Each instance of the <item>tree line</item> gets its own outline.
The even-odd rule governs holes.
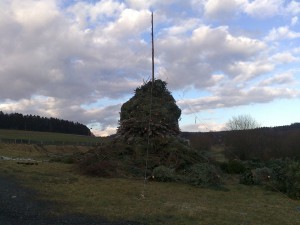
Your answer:
[[[220,145],[224,147],[227,158],[237,158],[243,160],[257,159],[264,160],[268,160],[276,158],[287,158],[300,159],[300,152],[299,148],[300,144],[300,123],[294,123],[290,125],[273,127],[261,127],[250,129],[241,129],[212,132],[183,132],[182,136],[190,140],[192,146],[201,150],[208,150],[215,145]]]
[[[92,134],[89,128],[86,126],[77,122],[74,122],[50,117],[52,118],[41,117],[37,115],[23,115],[19,113],[12,113],[8,114],[0,111],[0,129],[26,130],[31,131],[52,132],[63,133],[83,135],[90,135]]]

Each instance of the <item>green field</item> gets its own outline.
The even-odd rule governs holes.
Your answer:
[[[14,142],[14,140],[18,140],[29,141],[32,143],[49,144],[53,143],[54,144],[65,144],[63,143],[70,144],[90,143],[94,144],[99,143],[105,141],[105,138],[89,136],[79,135],[70,134],[58,133],[42,132],[32,131],[12,130],[8,130],[0,129],[0,140]]]
[[[279,192],[270,191],[257,186],[243,186],[233,177],[229,177],[224,180],[226,190],[215,190],[175,183],[168,183],[150,182],[144,187],[144,180],[117,178],[109,179],[84,176],[78,170],[75,164],[66,164],[54,162],[46,162],[31,166],[20,165],[13,161],[0,161],[0,172],[20,180],[23,184],[38,191],[40,198],[52,201],[62,207],[49,213],[54,214],[70,213],[74,212],[105,217],[111,220],[131,220],[156,225],[202,225],[230,225],[234,224],[261,225],[298,225],[300,220],[300,201],[291,200],[285,195]],[[42,151],[34,150],[26,145],[22,149],[21,145],[1,145],[0,150],[0,155],[7,155],[22,152],[22,157],[46,157]],[[77,149],[75,148],[68,148],[69,152]],[[144,191],[144,198],[141,196]]]

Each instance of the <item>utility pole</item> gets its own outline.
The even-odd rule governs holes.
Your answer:
[[[152,43],[152,83],[153,85],[155,80],[154,75],[154,40],[153,25],[153,12],[152,10],[151,19],[151,23],[152,27],[151,29],[152,33],[151,31]]]

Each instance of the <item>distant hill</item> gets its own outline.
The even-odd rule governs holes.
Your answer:
[[[77,122],[74,122],[50,117],[52,118],[41,117],[37,115],[23,115],[19,113],[12,113],[8,114],[0,111],[0,129],[24,130],[32,131],[51,132],[84,135],[88,135],[88,136],[92,135],[90,129],[86,126]]]
[[[253,158],[265,160],[276,158],[287,158],[285,157],[300,159],[300,123],[297,122],[290,125],[273,127],[265,127],[248,130],[219,131],[215,132],[214,131],[206,132],[181,132],[182,137],[190,140],[192,146],[198,149],[205,150],[210,150],[215,145],[223,146],[227,155],[231,157],[243,159],[253,159]]]
[[[264,131],[271,131],[269,132],[275,131],[277,132],[282,131],[297,130],[299,129],[300,131],[300,122],[296,122],[289,125],[278,126],[272,127],[261,127],[253,129],[252,129],[253,131],[257,130]],[[199,132],[195,132],[183,131],[182,133],[181,131],[181,136],[188,139],[191,137],[193,137],[199,135],[208,135],[208,134],[212,135],[216,138],[218,139],[223,135],[226,133],[231,132],[233,131],[217,131]],[[243,132],[242,130],[241,132]]]

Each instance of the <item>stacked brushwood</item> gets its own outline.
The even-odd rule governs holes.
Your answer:
[[[180,131],[178,121],[181,115],[181,111],[176,104],[174,99],[166,87],[167,83],[163,81],[159,80],[146,82],[135,90],[135,95],[121,107],[119,126],[117,133],[112,140],[95,148],[81,156],[78,160],[81,170],[88,174],[105,177],[140,177],[144,176],[159,181],[170,181],[187,183],[199,186],[219,186],[221,181],[217,170],[213,165],[209,163],[207,157],[201,152],[191,147],[182,139],[179,136]],[[147,165],[145,168],[145,160]]]
[[[121,109],[119,125],[117,135],[126,139],[133,137],[147,137],[148,135],[151,137],[159,136],[160,137],[177,136],[180,131],[178,123],[181,114],[181,110],[176,104],[175,100],[168,90],[164,81],[158,79],[153,82],[151,81],[145,83],[140,87],[135,90],[135,95],[128,101],[122,105]]]
[[[178,182],[190,184],[203,187],[221,187],[221,182],[220,171],[209,160],[205,153],[197,150],[187,145],[177,137],[173,136],[161,138],[157,136],[151,138],[150,145],[144,138],[136,137],[132,143],[125,142],[120,140],[108,142],[94,148],[77,158],[80,170],[87,174],[102,177],[109,177],[144,178],[162,182]],[[147,160],[147,165],[145,168],[145,160]]]

